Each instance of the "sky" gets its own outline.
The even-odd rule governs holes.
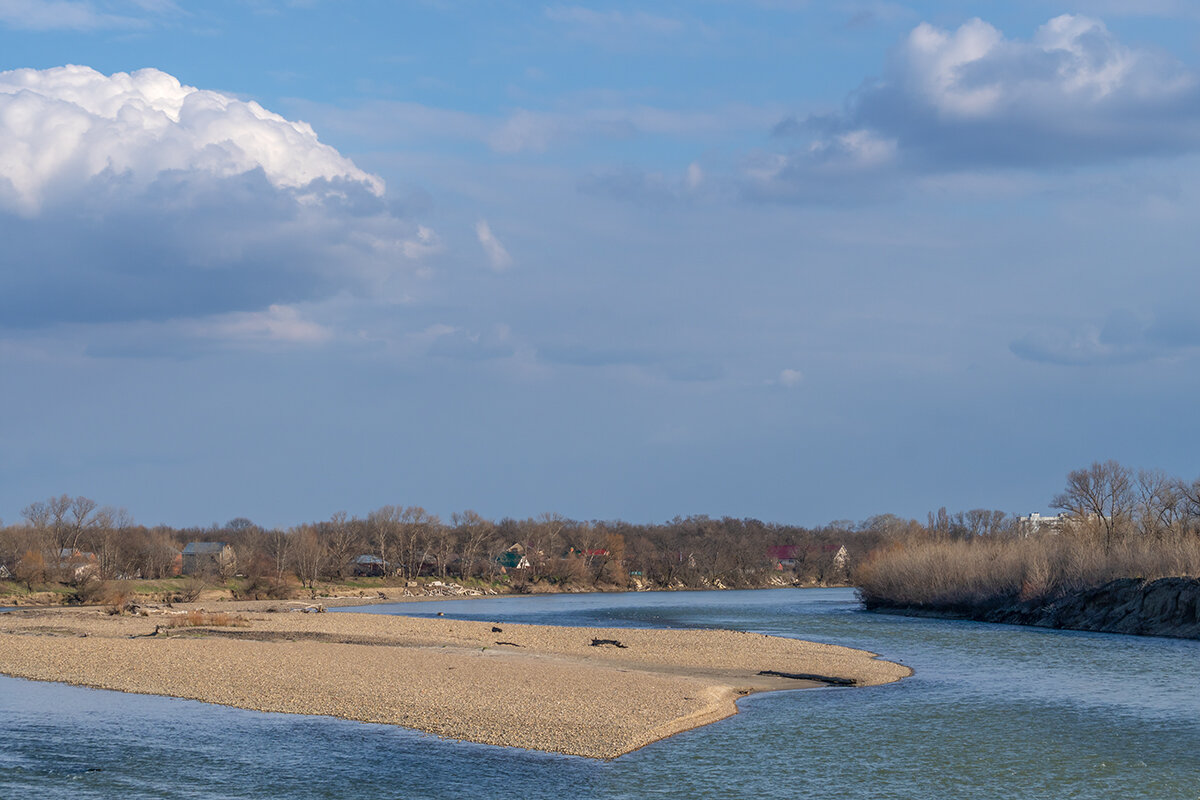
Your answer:
[[[1108,459],[1195,479],[1200,383],[1200,189],[1200,6],[1188,0],[919,0],[697,0],[655,3],[402,0],[0,0],[0,520],[17,522],[26,504],[65,492],[127,509],[142,524],[205,525],[238,517],[280,527],[391,505],[419,505],[444,517],[469,508],[491,518],[557,512],[572,518],[659,522],[696,513],[808,525],[888,513],[921,519],[934,508],[1046,511],[1070,470]]]

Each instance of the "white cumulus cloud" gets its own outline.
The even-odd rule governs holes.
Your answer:
[[[223,177],[260,169],[274,187],[300,188],[318,179],[355,181],[379,197],[383,191],[383,181],[362,171],[332,148],[320,142],[312,128],[305,123],[289,121],[255,103],[181,84],[175,77],[153,68],[107,76],[85,66],[67,66],[45,70],[21,69],[0,73],[0,179],[9,191],[0,193],[0,202],[26,213],[34,212],[54,192],[69,192],[105,171],[144,185],[167,171],[198,171]]]
[[[286,311],[297,303],[317,301],[344,293],[381,297],[405,295],[402,283],[421,273],[412,265],[442,248],[437,233],[392,214],[381,181],[320,140],[311,127],[227,94],[188,86],[156,69],[106,75],[81,65],[42,70],[22,69],[0,73],[0,265],[0,326],[30,327],[65,322],[92,323],[197,319],[233,314],[260,315],[222,318],[226,329],[259,330],[262,338],[315,341],[321,336]]]
[[[1020,116],[1040,118],[1048,124],[1073,112],[1086,112],[1089,116],[1114,114],[1139,105],[1158,106],[1175,103],[1196,89],[1196,78],[1179,65],[1152,53],[1135,50],[1120,43],[1101,21],[1082,16],[1062,14],[1039,27],[1030,41],[1008,40],[998,29],[977,18],[950,32],[924,22],[911,32],[899,51],[891,84],[866,95],[863,101],[867,106],[897,90],[943,119],[990,119]]]

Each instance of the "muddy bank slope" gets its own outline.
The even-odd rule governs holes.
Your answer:
[[[890,603],[886,598],[863,596],[863,603],[869,611],[967,619],[982,621],[1084,631],[1200,639],[1200,578],[1167,578],[1151,581],[1130,578],[1115,580],[1107,584],[1050,600],[981,599],[973,603],[913,606]]]

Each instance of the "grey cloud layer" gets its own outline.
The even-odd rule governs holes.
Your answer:
[[[892,55],[883,78],[865,85],[850,98],[843,113],[785,120],[775,128],[779,139],[803,138],[804,146],[786,153],[760,154],[747,165],[748,184],[765,195],[803,195],[823,179],[853,181],[856,176],[1002,166],[1030,167],[1095,163],[1136,156],[1170,155],[1196,151],[1200,136],[1200,79],[1169,56],[1123,45],[1101,22],[1081,16],[1062,15],[1041,26],[1029,41],[1009,39],[991,25],[977,18],[950,32],[925,23],[914,29]]]

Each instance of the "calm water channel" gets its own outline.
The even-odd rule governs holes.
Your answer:
[[[914,667],[916,675],[896,685],[866,689],[823,689],[758,695],[742,700],[740,715],[605,762],[445,741],[397,728],[312,717],[264,714],[159,697],[120,694],[0,678],[0,798],[454,798],[458,797],[605,798],[683,797],[728,798],[1097,798],[1200,799],[1200,642],[1046,631],[1004,626],[871,615],[859,611],[850,590],[768,590],[735,592],[552,596],[377,606],[362,610],[526,623],[644,627],[721,627],[846,644],[871,650]],[[536,713],[537,697],[513,697],[513,715]]]

